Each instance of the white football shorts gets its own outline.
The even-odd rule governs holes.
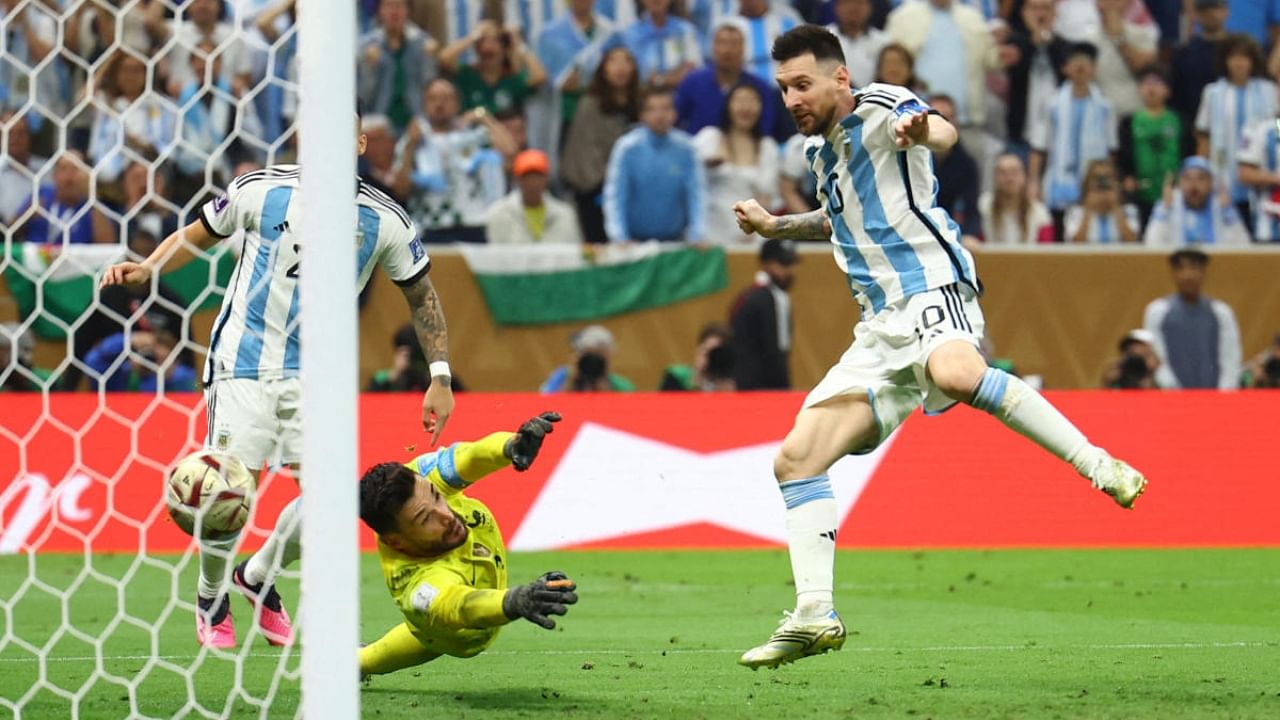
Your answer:
[[[870,452],[892,433],[916,407],[923,405],[926,413],[933,414],[945,411],[957,403],[933,385],[926,375],[927,362],[932,352],[946,342],[960,339],[980,349],[985,323],[975,292],[967,285],[955,284],[915,295],[888,306],[876,315],[861,321],[854,328],[854,342],[807,396],[803,406],[810,407],[834,397],[846,394],[866,394],[880,430],[879,438],[856,452]]]
[[[263,380],[230,378],[213,381],[205,390],[208,420],[208,427],[205,445],[207,449],[230,454],[238,458],[252,471],[259,471],[265,463],[274,468],[301,462],[301,384],[298,378]]]

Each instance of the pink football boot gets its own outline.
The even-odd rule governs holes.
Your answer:
[[[293,642],[293,633],[290,618],[282,603],[280,597],[272,584],[264,590],[263,584],[250,585],[245,576],[245,570],[249,561],[245,560],[236,566],[233,572],[233,582],[241,590],[254,606],[258,627],[271,646],[290,646]]]
[[[236,647],[236,636],[233,619],[230,610],[229,595],[224,595],[219,599],[197,598],[198,610],[196,614],[196,630],[198,643],[209,648],[228,649]]]

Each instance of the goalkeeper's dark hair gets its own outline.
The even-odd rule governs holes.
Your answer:
[[[807,24],[797,26],[780,36],[773,44],[771,56],[774,61],[780,63],[811,53],[817,62],[834,61],[842,65],[846,62],[840,42],[833,33],[820,26]]]
[[[371,529],[379,535],[398,531],[397,515],[406,502],[413,496],[417,478],[413,471],[401,464],[394,462],[386,462],[374,466],[365,471],[359,482],[359,508],[361,520]]]

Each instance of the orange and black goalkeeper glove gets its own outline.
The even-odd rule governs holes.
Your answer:
[[[554,629],[556,624],[551,615],[566,615],[568,606],[577,603],[576,584],[562,572],[554,571],[543,575],[533,582],[509,589],[503,599],[503,610],[506,616],[512,620],[523,618],[546,629]]]

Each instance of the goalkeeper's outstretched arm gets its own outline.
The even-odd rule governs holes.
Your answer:
[[[566,614],[568,605],[577,604],[576,584],[562,572],[554,571],[544,574],[532,582],[504,590],[477,589],[463,585],[453,585],[442,588],[432,597],[414,597],[415,609],[428,614],[433,624],[450,629],[480,629],[501,626],[522,618],[547,629],[554,629],[556,625],[552,616]]]
[[[438,452],[421,456],[413,463],[424,476],[434,467],[448,486],[460,491],[484,477],[509,465],[522,472],[530,467],[538,453],[545,436],[554,430],[554,424],[562,419],[556,412],[545,412],[522,424],[516,432],[495,432],[477,441],[457,443]]]

